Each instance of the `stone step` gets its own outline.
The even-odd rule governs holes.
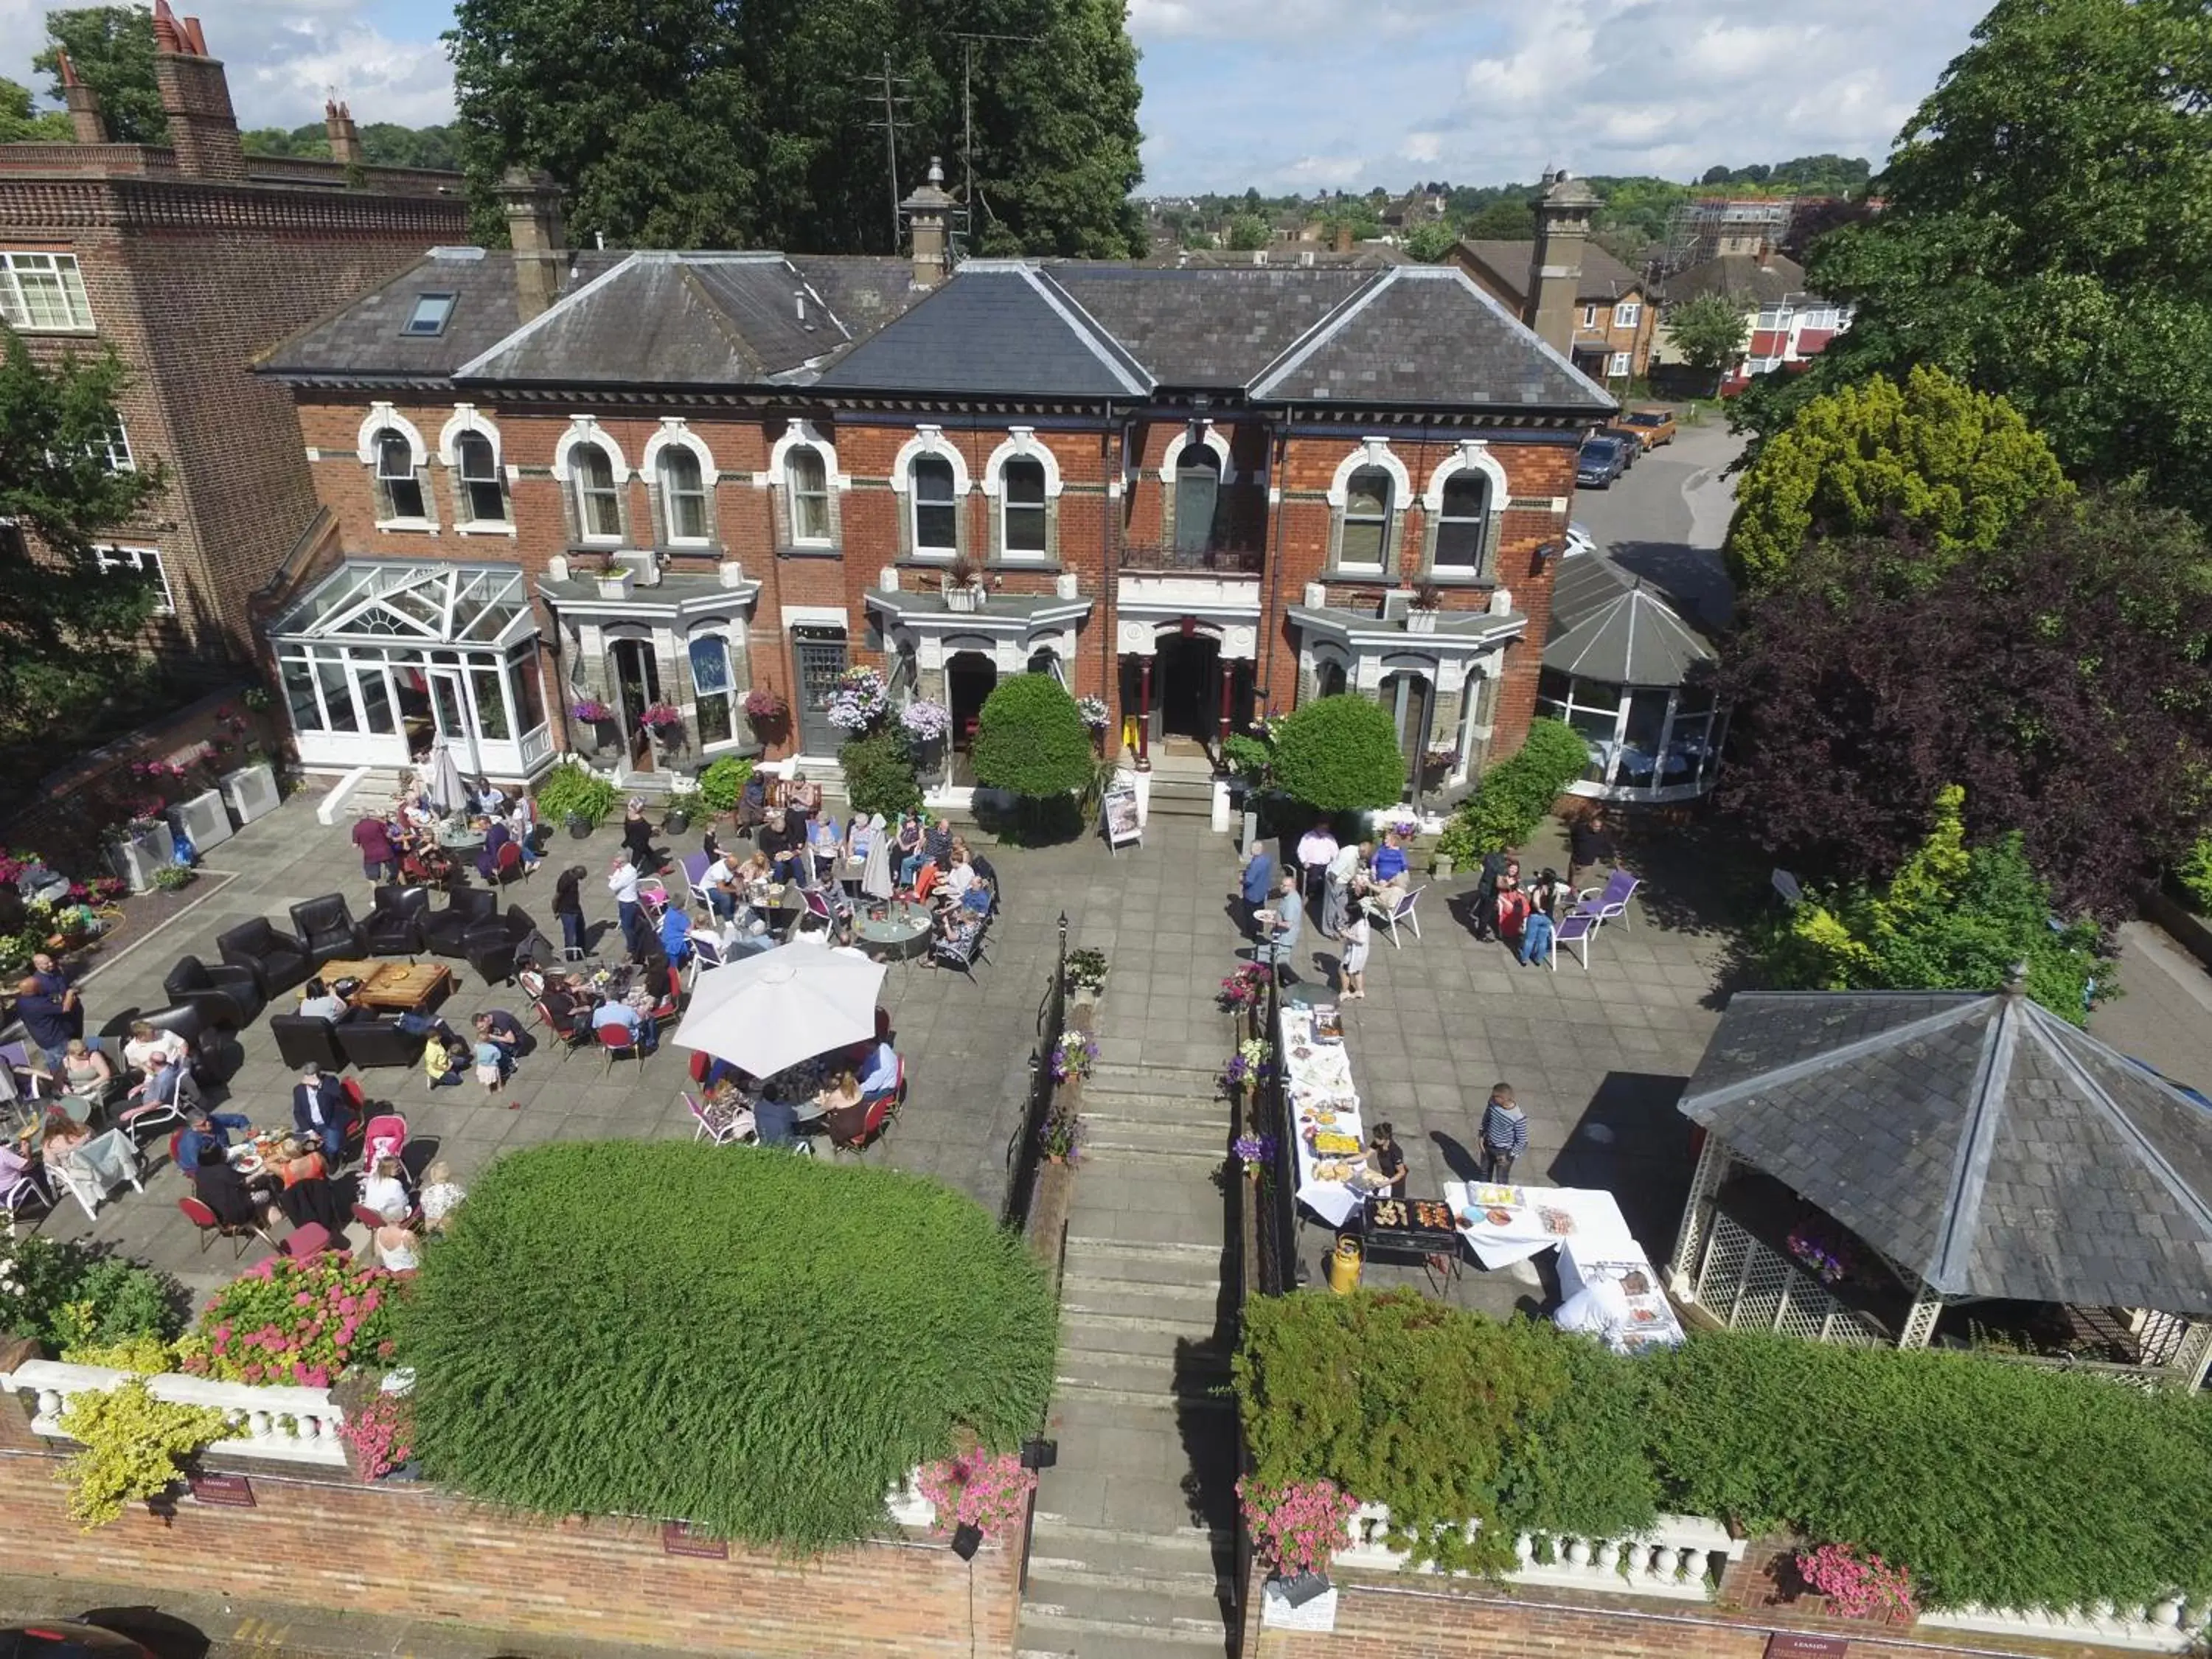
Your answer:
[[[1130,1281],[1158,1285],[1204,1286],[1210,1294],[1219,1283],[1224,1269],[1224,1252],[1218,1247],[1130,1245],[1071,1237],[1066,1242],[1065,1261],[1068,1273],[1118,1278]]]
[[[1114,1352],[1170,1358],[1193,1346],[1209,1347],[1216,1342],[1215,1322],[1210,1310],[1196,1309],[1185,1319],[1063,1306],[1061,1325],[1066,1347],[1090,1353]]]
[[[1146,1062],[1138,1065],[1102,1061],[1095,1066],[1089,1086],[1102,1089],[1128,1087],[1132,1092],[1171,1092],[1191,1098],[1218,1099],[1218,1073],[1206,1068]],[[1224,1032],[1224,1065],[1230,1052]]]
[[[1130,1119],[1114,1115],[1092,1112],[1086,1103],[1083,1114],[1083,1146],[1090,1155],[1103,1152],[1146,1153],[1190,1158],[1206,1164],[1217,1164],[1228,1155],[1228,1138],[1224,1129],[1212,1126]]]
[[[1079,1180],[1070,1218],[1071,1231],[1085,1237],[1133,1245],[1171,1244],[1185,1248],[1220,1249],[1226,1224],[1220,1196],[1210,1177],[1201,1177],[1188,1204],[1177,1200],[1138,1209],[1115,1203],[1098,1193],[1099,1182],[1091,1183],[1091,1199],[1086,1203],[1084,1185]]]
[[[1041,1507],[1033,1516],[1032,1548],[1055,1554],[1085,1559],[1109,1551],[1118,1559],[1140,1559],[1157,1556],[1160,1560],[1188,1563],[1194,1558],[1216,1562],[1232,1559],[1237,1538],[1232,1526],[1210,1528],[1182,1523],[1154,1531],[1139,1532],[1078,1522]]]
[[[1059,1356],[1058,1371],[1080,1383],[1149,1394],[1168,1394],[1180,1387],[1193,1388],[1211,1387],[1231,1375],[1230,1345],[1227,1340],[1188,1345],[1176,1350],[1144,1353],[1110,1345],[1110,1334],[1066,1333],[1071,1336],[1081,1334],[1085,1340],[1065,1342]],[[1109,1346],[1097,1346],[1103,1339]]]
[[[1174,1644],[1187,1652],[1200,1648],[1223,1649],[1225,1628],[1223,1607],[1212,1591],[1139,1591],[1097,1583],[1065,1582],[1039,1584],[1034,1575],[1023,1602],[1022,1624],[1024,1632],[1059,1634],[1063,1639],[1105,1637]],[[1091,1640],[1077,1639],[1074,1650],[1088,1656],[1100,1650]]]
[[[1117,1082],[1103,1086],[1095,1077],[1084,1089],[1082,1109],[1086,1115],[1095,1113],[1144,1121],[1226,1125],[1230,1119],[1229,1105],[1216,1095],[1205,1096],[1143,1091],[1133,1086],[1125,1087]]]
[[[1227,1156],[1226,1146],[1217,1144],[1210,1147],[1175,1144],[1146,1127],[1126,1126],[1117,1131],[1110,1125],[1101,1132],[1086,1129],[1081,1144],[1084,1164],[1092,1168],[1117,1170],[1150,1182],[1157,1172],[1170,1178],[1205,1181],[1205,1172],[1222,1163]]]
[[[1062,1279],[1061,1292],[1062,1307],[1094,1311],[1122,1311],[1170,1318],[1218,1307],[1223,1293],[1218,1282],[1163,1282],[1100,1273],[1071,1273]]]
[[[1220,1413],[1226,1431],[1234,1431],[1237,1403],[1224,1381],[1192,1386],[1181,1392],[1155,1392],[1087,1385],[1064,1376],[1058,1378],[1050,1414],[1056,1429],[1071,1433],[1081,1429],[1118,1429],[1145,1425],[1168,1433],[1167,1424],[1180,1422],[1191,1413]]]
[[[1061,1589],[1082,1589],[1120,1592],[1128,1598],[1182,1602],[1195,1598],[1218,1613],[1231,1595],[1227,1577],[1217,1571],[1212,1560],[1190,1558],[1196,1569],[1132,1559],[1100,1552],[1081,1560],[1039,1551],[1033,1545],[1029,1564],[1030,1598],[1048,1601],[1058,1601]],[[1189,1616],[1202,1620],[1203,1612],[1194,1611]]]

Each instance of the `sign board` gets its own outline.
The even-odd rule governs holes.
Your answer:
[[[1137,794],[1133,787],[1118,787],[1107,790],[1102,798],[1101,811],[1102,830],[1111,849],[1129,843],[1140,843],[1142,833]]]
[[[201,1504],[256,1509],[258,1504],[248,1478],[241,1475],[199,1475],[190,1478],[189,1486],[191,1497]]]
[[[690,1523],[681,1522],[665,1522],[662,1532],[664,1552],[670,1555],[725,1560],[728,1559],[728,1545],[726,1540],[695,1534]]]
[[[1850,1644],[1846,1638],[1795,1632],[1776,1632],[1771,1634],[1765,1652],[1766,1659],[1845,1659]]]

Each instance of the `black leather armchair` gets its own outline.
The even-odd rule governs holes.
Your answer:
[[[347,902],[342,895],[329,894],[290,906],[289,913],[301,945],[318,969],[333,959],[359,959],[368,953],[362,929],[351,917]]]
[[[514,979],[519,947],[538,933],[534,921],[519,907],[510,907],[503,918],[470,928],[464,936],[465,955],[487,986],[506,984]]]
[[[424,943],[429,951],[444,957],[466,957],[465,935],[472,929],[498,922],[498,896],[489,890],[470,888],[451,892],[447,908],[428,915],[423,926]]]
[[[225,963],[210,969],[196,956],[185,955],[177,962],[163,981],[164,994],[173,1004],[191,1002],[200,1006],[209,1023],[234,1030],[243,1029],[260,1012],[265,1003],[255,974],[250,969]]]
[[[281,1058],[289,1067],[297,1069],[313,1061],[332,1073],[343,1070],[346,1061],[340,1050],[337,1034],[340,1027],[325,1017],[277,1013],[270,1015],[270,1030],[276,1042]]]
[[[209,1083],[219,1083],[234,1075],[244,1059],[242,1049],[196,1001],[186,1000],[164,1009],[139,1012],[130,1017],[131,1021],[143,1020],[158,1030],[173,1032],[185,1040],[191,1052],[190,1067],[196,1079]]]
[[[423,926],[430,913],[429,889],[421,886],[386,885],[375,887],[373,908],[362,925],[368,955],[379,957],[417,955],[425,949]]]
[[[217,936],[218,951],[222,962],[252,970],[264,1000],[301,984],[313,973],[315,963],[296,937],[278,932],[267,918],[256,917]]]
[[[337,1043],[345,1060],[362,1070],[389,1066],[411,1066],[419,1061],[426,1044],[428,1033],[406,1030],[395,1021],[356,1018],[335,1027]]]

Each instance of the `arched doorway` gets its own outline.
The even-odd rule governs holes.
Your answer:
[[[965,759],[972,746],[975,724],[985,701],[997,684],[998,668],[991,657],[979,651],[960,651],[947,658],[945,668],[946,696],[950,718],[956,782],[973,783]]]
[[[1218,735],[1220,710],[1220,641],[1203,634],[1167,634],[1158,640],[1154,674],[1154,702],[1163,740],[1182,738],[1209,745]]]

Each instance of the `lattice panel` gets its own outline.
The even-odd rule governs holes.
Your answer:
[[[1728,1321],[1731,1328],[1764,1329],[1774,1328],[1795,1270],[1779,1255],[1753,1241],[1742,1273],[1741,1285]]]
[[[1693,1300],[1717,1313],[1724,1313],[1727,1307],[1732,1305],[1742,1267],[1752,1244],[1749,1234],[1728,1218],[1717,1212],[1713,1216],[1711,1234],[1693,1292]]]
[[[1810,1341],[1822,1340],[1825,1328],[1831,1322],[1834,1305],[1832,1297],[1793,1273],[1792,1280],[1785,1282],[1784,1296],[1774,1322],[1774,1328],[1784,1334]]]

